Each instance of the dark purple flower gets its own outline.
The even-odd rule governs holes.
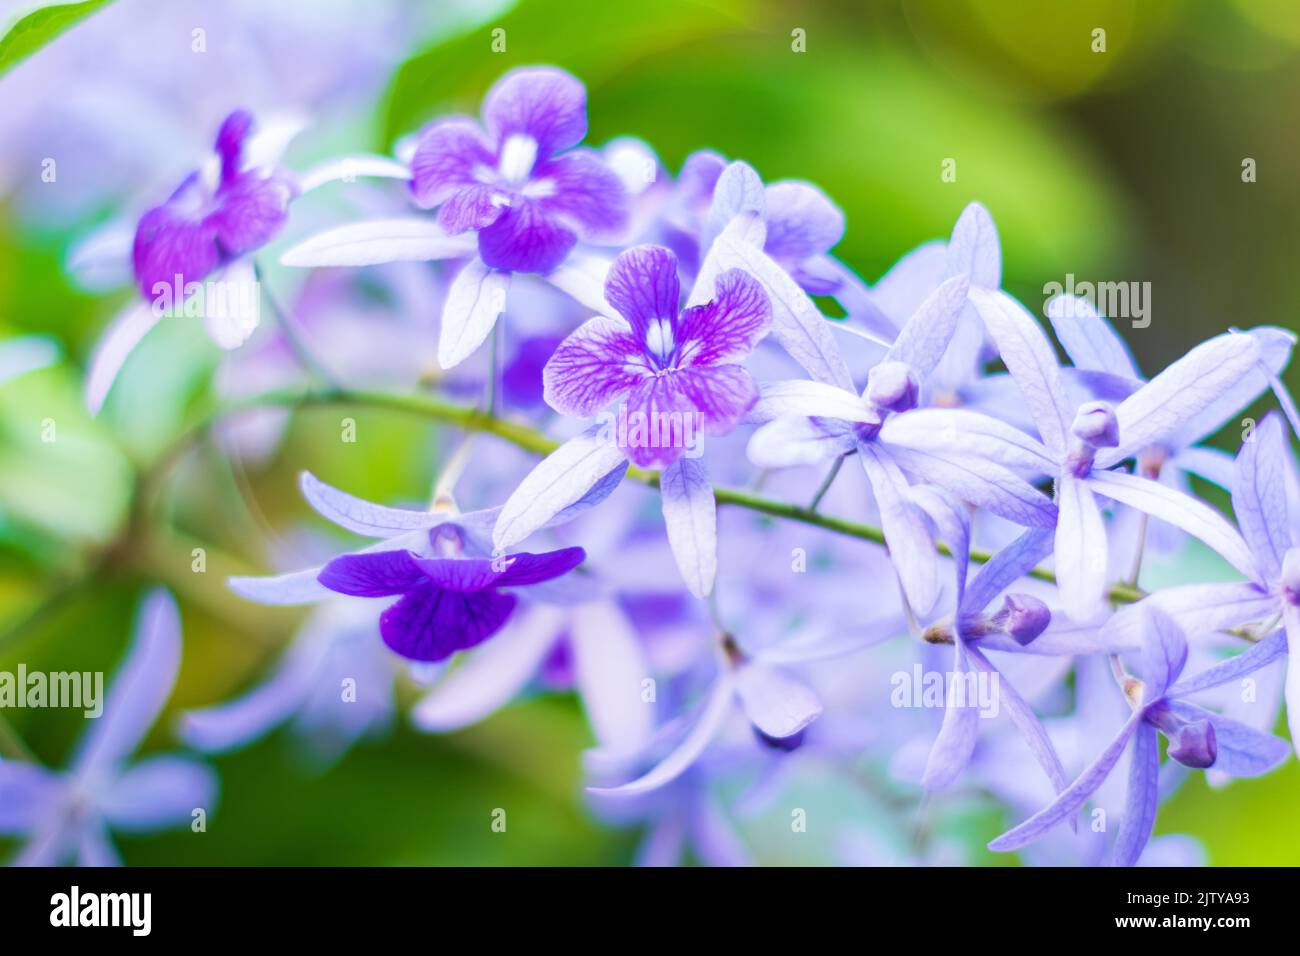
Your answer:
[[[296,189],[289,177],[275,171],[241,168],[243,148],[254,122],[251,113],[237,109],[223,121],[214,144],[220,164],[214,175],[201,170],[191,173],[165,203],[146,212],[137,225],[133,249],[134,272],[137,284],[146,300],[157,296],[159,283],[168,288],[199,282],[223,265],[270,242],[285,224]]]
[[[564,414],[590,419],[617,399],[625,399],[628,427],[623,429],[621,414],[618,443],[637,466],[662,468],[677,461],[685,449],[695,447],[694,434],[724,435],[732,430],[758,399],[757,388],[748,372],[734,362],[749,354],[771,325],[771,305],[756,279],[735,268],[719,275],[711,302],[681,310],[676,256],[665,247],[646,245],[627,250],[611,265],[604,296],[625,321],[599,316],[583,324],[561,344],[543,370],[546,402]]]
[[[522,553],[500,558],[422,557],[406,549],[344,555],[327,563],[317,578],[323,586],[343,594],[365,597],[402,596],[379,617],[382,640],[397,654],[417,661],[439,661],[482,642],[500,630],[516,607],[517,597],[500,589],[546,582],[575,569],[585,558],[584,550],[574,547],[541,554]],[[429,532],[436,553],[446,553],[449,536],[437,527]]]
[[[439,207],[438,222],[451,235],[477,230],[480,256],[489,268],[505,271],[546,273],[560,265],[579,238],[618,228],[626,217],[627,198],[620,180],[592,151],[572,149],[586,137],[586,90],[576,78],[554,67],[514,69],[497,81],[484,100],[481,125],[466,116],[437,121],[422,132],[413,160],[411,187],[416,201],[425,208]]]

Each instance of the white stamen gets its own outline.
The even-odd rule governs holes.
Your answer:
[[[506,140],[501,149],[498,162],[498,173],[505,182],[514,185],[518,185],[526,181],[531,173],[537,156],[538,144],[534,138],[521,134],[511,134]]]

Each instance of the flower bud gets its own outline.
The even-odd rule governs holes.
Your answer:
[[[1072,433],[1083,442],[1095,448],[1116,447],[1119,442],[1119,430],[1117,418],[1113,407],[1108,402],[1097,401],[1080,405],[1071,428]]]
[[[919,383],[913,369],[904,362],[886,361],[870,369],[866,393],[867,400],[879,408],[894,412],[903,412],[916,407],[919,397]]]
[[[1015,640],[1022,646],[1027,646],[1047,628],[1051,621],[1051,612],[1044,602],[1032,596],[1024,594],[1008,594],[1005,599],[1002,607],[994,619],[1001,629]]]
[[[1168,757],[1189,767],[1203,769],[1213,766],[1217,758],[1217,742],[1213,725],[1206,719],[1187,722],[1169,738]]]

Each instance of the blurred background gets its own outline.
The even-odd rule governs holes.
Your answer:
[[[701,146],[751,162],[767,180],[793,176],[818,183],[845,211],[849,226],[837,254],[872,283],[906,250],[947,233],[964,204],[977,198],[992,211],[1003,241],[1005,287],[1039,312],[1048,281],[1149,281],[1151,325],[1121,331],[1148,372],[1230,325],[1293,327],[1294,275],[1300,244],[1300,5],[1290,0],[844,0],[840,2],[525,0],[521,2],[117,2],[100,8],[0,80],[0,339],[40,334],[58,346],[56,362],[0,386],[0,669],[113,670],[127,642],[133,605],[151,581],[167,583],[182,603],[186,653],[172,711],[220,702],[258,680],[303,619],[300,611],[247,605],[224,589],[227,574],[264,572],[320,545],[327,531],[298,498],[295,476],[303,467],[373,501],[415,501],[429,487],[448,439],[429,423],[373,410],[355,411],[364,453],[339,454],[335,410],[269,418],[173,453],[216,389],[247,390],[280,381],[272,349],[224,358],[195,324],[163,323],[141,345],[97,420],[83,410],[80,391],[87,357],[107,322],[133,294],[116,278],[75,269],[86,239],[162,200],[204,153],[221,118],[234,107],[302,113],[312,124],[287,155],[290,168],[355,148],[386,152],[436,114],[474,111],[487,86],[512,65],[553,62],[588,85],[591,144],[630,134],[649,143],[670,171]],[[329,762],[306,759],[284,731],[214,762],[222,777],[222,800],[208,833],[119,839],[128,864],[616,864],[629,862],[638,834],[595,821],[580,798],[580,753],[592,740],[572,696],[548,693],[519,702],[472,729],[445,736],[416,735],[401,722]],[[1163,809],[1156,830],[1197,836],[1213,864],[1300,864],[1299,769],[1292,760],[1280,772],[1211,792],[1199,774]],[[393,388],[430,382],[437,296],[382,277],[348,285],[354,313],[414,301],[400,339],[358,374]],[[74,711],[5,711],[6,739],[58,767],[84,725]],[[295,218],[291,239],[392,200],[337,189]],[[318,281],[271,266],[265,281],[307,313]],[[961,825],[976,848],[1002,828],[997,809],[974,801]],[[763,862],[828,862],[789,840],[761,844]],[[512,807],[508,840],[488,828],[488,812]],[[828,812],[850,820],[861,807],[824,797]],[[0,21],[20,15],[34,4],[0,3]],[[164,720],[146,746],[172,745]],[[190,571],[196,547],[206,550],[206,573]],[[58,441],[41,441],[45,420],[56,422]],[[944,161],[955,160],[955,183],[940,177]],[[979,849],[976,863],[1011,863]]]

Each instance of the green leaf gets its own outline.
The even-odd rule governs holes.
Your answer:
[[[79,22],[107,5],[113,0],[84,0],[84,2],[43,6],[18,19],[0,39],[0,74],[4,73],[46,45]]]

